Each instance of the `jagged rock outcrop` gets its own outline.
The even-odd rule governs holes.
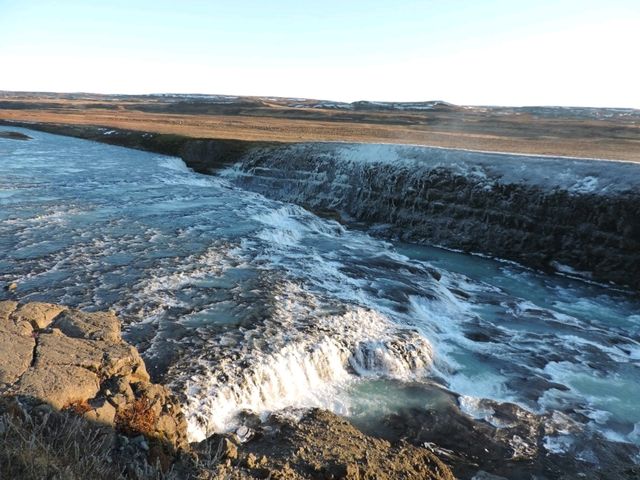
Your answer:
[[[224,437],[221,444],[227,467],[220,467],[220,478],[252,479],[257,478],[275,478],[285,480],[325,479],[368,480],[400,480],[404,479],[439,480],[454,480],[451,470],[431,451],[402,442],[391,444],[387,441],[367,436],[352,426],[349,422],[333,413],[318,409],[312,409],[296,419],[297,412],[288,412],[272,415],[266,423],[255,425],[255,430],[246,428],[242,435],[234,434]],[[221,441],[217,435],[201,443],[200,448],[204,448],[208,443]]]
[[[428,450],[403,443],[392,444],[363,434],[345,420],[329,412],[318,410],[306,412],[299,423],[286,415],[274,415],[264,424],[259,421],[241,438],[236,434],[223,436],[215,435],[198,445],[187,444],[185,420],[180,407],[166,387],[150,383],[144,363],[136,349],[121,340],[119,320],[112,312],[88,313],[53,304],[36,302],[24,304],[4,300],[0,305],[0,396],[0,415],[16,410],[24,425],[12,420],[10,424],[13,429],[28,429],[42,421],[45,427],[37,427],[42,439],[51,434],[46,427],[47,419],[33,421],[45,408],[78,414],[93,425],[111,427],[122,435],[108,435],[94,448],[106,448],[108,452],[94,452],[125,467],[125,478],[155,478],[157,470],[144,470],[157,465],[164,471],[172,468],[175,476],[166,478],[265,478],[296,479],[330,478],[361,479],[417,479],[448,480],[454,478],[447,466]],[[91,437],[94,427],[75,426]],[[56,413],[50,422],[67,422]],[[12,462],[15,454],[10,452],[2,458]],[[79,469],[79,460],[73,457],[73,469]],[[53,469],[42,466],[41,471]]]
[[[56,410],[71,409],[90,420],[111,426],[128,434],[142,434],[177,449],[187,445],[185,420],[179,405],[165,387],[151,383],[143,361],[135,348],[124,342],[120,335],[120,322],[112,312],[87,313],[52,304],[38,302],[23,304],[12,301],[0,302],[0,357],[4,359],[0,366],[0,395],[17,398],[28,404],[46,403]]]
[[[90,126],[11,122],[12,125],[181,157],[196,172],[213,173],[235,164],[238,175],[229,177],[237,185],[275,199],[296,203],[325,216],[340,217],[378,227],[376,233],[411,242],[442,246],[516,261],[530,267],[547,270],[575,270],[578,275],[640,289],[640,166],[636,163],[528,155],[517,155],[414,146],[337,143],[289,143],[190,138],[185,136]]]
[[[316,212],[338,214],[349,220],[376,226],[375,233],[410,242],[431,244],[513,260],[531,267],[547,270],[576,271],[600,281],[640,288],[640,164],[622,162],[538,157],[392,145],[370,145],[309,143],[256,148],[242,158],[226,177],[236,185],[278,200],[296,203]],[[216,169],[220,160],[212,159],[211,168]]]

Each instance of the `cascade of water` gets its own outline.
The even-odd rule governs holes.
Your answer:
[[[321,314],[320,299],[291,284],[275,286],[277,301],[268,321],[245,332],[241,341],[228,342],[222,337],[217,340],[220,345],[211,356],[199,360],[201,369],[196,374],[190,374],[193,358],[176,367],[172,375],[177,377],[175,388],[189,393],[185,409],[189,422],[191,439],[200,440],[214,432],[226,430],[234,426],[234,416],[245,410],[263,414],[286,407],[305,407],[320,406],[341,412],[348,411],[348,406],[338,391],[361,377],[381,377],[405,380],[424,378],[428,372],[432,361],[432,348],[426,339],[413,330],[401,328],[379,313],[363,308],[352,308],[340,314]],[[226,343],[235,345],[234,355],[225,347]],[[242,362],[232,361],[235,356]]]

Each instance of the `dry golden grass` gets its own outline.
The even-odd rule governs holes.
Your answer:
[[[108,427],[90,422],[75,414],[70,410],[33,415],[19,409],[15,410],[6,407],[0,397],[0,480],[40,480],[44,479],[59,480],[177,480],[181,479],[208,480],[223,478],[217,474],[222,455],[219,448],[212,444],[196,452],[184,452],[178,458],[178,463],[162,465],[161,459],[132,457],[126,452],[120,452],[115,441],[115,432]],[[129,425],[145,428],[148,417],[142,412]]]
[[[115,419],[116,429],[121,432],[127,435],[148,435],[154,430],[154,426],[157,420],[156,416],[152,410],[149,402],[146,397],[135,399],[130,407],[118,412]]]
[[[93,408],[85,401],[78,401],[70,404],[65,407],[64,410],[68,411],[77,415],[81,416]]]
[[[111,101],[108,108],[96,108],[96,103],[58,100],[39,103],[36,97],[0,109],[0,120],[6,120],[100,126],[161,133],[180,134],[188,137],[291,142],[326,141],[413,144],[475,150],[640,161],[640,126],[632,122],[563,118],[541,118],[526,114],[515,115],[487,113],[477,111],[427,112],[360,112],[352,113],[319,109],[305,110],[264,107],[248,108],[232,114],[223,109],[205,114],[152,113],[135,109],[146,107],[142,102],[136,106],[124,101]],[[30,108],[19,108],[15,105],[26,105]]]
[[[47,415],[41,418],[5,414],[0,416],[0,478],[32,480],[49,479],[72,480],[91,479],[124,479],[123,466],[114,464],[111,458],[111,449],[112,437],[107,430],[93,426],[75,415],[63,414]]]

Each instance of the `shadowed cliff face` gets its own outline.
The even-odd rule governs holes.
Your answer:
[[[413,242],[432,244],[514,260],[535,268],[583,272],[597,280],[640,288],[640,167],[629,163],[553,158],[539,158],[413,147],[377,145],[300,144],[256,149],[246,155],[232,168],[221,173],[235,184],[279,200],[294,202],[316,211],[334,211],[345,218],[376,226],[375,232]]]
[[[488,153],[413,146],[325,143],[305,143],[291,144],[218,139],[194,139],[189,137],[100,127],[47,124],[21,124],[15,121],[13,125],[181,157],[190,168],[203,173],[220,173],[237,185],[275,199],[298,203],[316,212],[376,226],[372,232],[413,242],[442,246],[516,261],[533,268],[556,270],[640,289],[640,165],[635,163]]]

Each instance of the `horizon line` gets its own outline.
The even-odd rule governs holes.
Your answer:
[[[10,90],[0,89],[0,94],[8,93],[29,94],[52,94],[118,96],[129,96],[133,97],[170,95],[181,96],[199,96],[245,98],[291,100],[297,100],[323,102],[329,102],[339,104],[351,105],[364,102],[370,103],[393,104],[444,104],[459,107],[514,108],[556,108],[579,109],[627,110],[640,110],[640,107],[602,107],[586,105],[533,104],[459,104],[443,100],[411,100],[401,101],[379,100],[368,100],[364,99],[348,101],[291,96],[267,95],[221,94],[222,93],[169,92],[133,93],[111,93],[84,91],[59,91],[37,90]]]

